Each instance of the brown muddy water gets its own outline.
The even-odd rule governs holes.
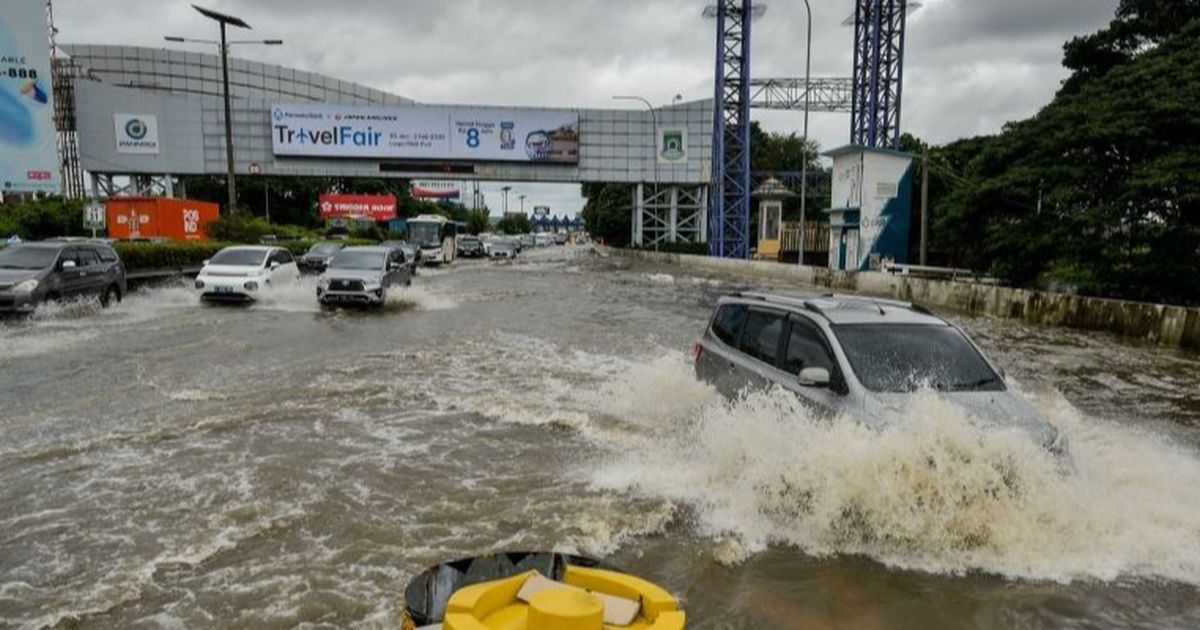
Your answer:
[[[787,395],[767,392],[727,404],[693,378],[688,353],[719,293],[750,287],[744,279],[707,277],[559,248],[532,252],[517,264],[464,263],[424,273],[381,313],[320,313],[307,283],[250,308],[203,308],[183,285],[142,291],[110,311],[83,304],[42,309],[32,320],[0,322],[0,627],[173,628],[394,627],[403,586],[420,568],[439,561],[498,550],[555,549],[591,554],[656,581],[684,598],[692,628],[1195,628],[1200,618],[1200,356],[1105,337],[989,319],[956,318],[1007,370],[1010,378],[1071,440],[1076,470],[1064,475],[1044,453],[1011,435],[979,433],[956,408],[928,393],[917,397],[896,427],[874,434],[851,422],[813,419]]]

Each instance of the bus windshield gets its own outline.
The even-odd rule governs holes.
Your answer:
[[[442,230],[442,224],[431,222],[425,222],[415,223],[410,221],[408,228],[408,240],[419,244],[424,247],[436,247],[441,245],[443,239]]]

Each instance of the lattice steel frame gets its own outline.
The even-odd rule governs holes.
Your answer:
[[[904,42],[907,8],[907,0],[856,0],[855,16],[854,83],[851,128],[851,142],[858,146],[898,148],[900,135],[901,101]]]
[[[661,187],[656,191],[653,186],[638,184],[632,189],[633,245],[640,247],[651,247],[664,243],[701,243],[706,241],[706,212],[708,205],[708,191],[705,185],[670,185]]]
[[[814,78],[806,83],[804,78],[767,78],[751,80],[751,108],[799,111],[803,111],[805,106],[805,93],[808,92],[810,111],[836,113],[848,113],[852,111],[854,79],[849,77]]]
[[[750,72],[751,23],[753,15],[751,0],[719,0],[716,5],[717,40],[716,55],[712,206],[709,216],[708,249],[711,256],[745,259],[749,256],[750,204]]]

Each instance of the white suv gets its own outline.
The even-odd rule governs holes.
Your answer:
[[[285,248],[260,246],[236,246],[223,249],[205,263],[195,281],[195,287],[202,301],[255,302],[263,291],[299,280],[300,274],[293,256]]]

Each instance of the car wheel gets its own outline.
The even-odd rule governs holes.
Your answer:
[[[115,285],[109,285],[100,296],[100,303],[103,308],[107,308],[115,302],[119,304],[122,298],[119,288]]]

